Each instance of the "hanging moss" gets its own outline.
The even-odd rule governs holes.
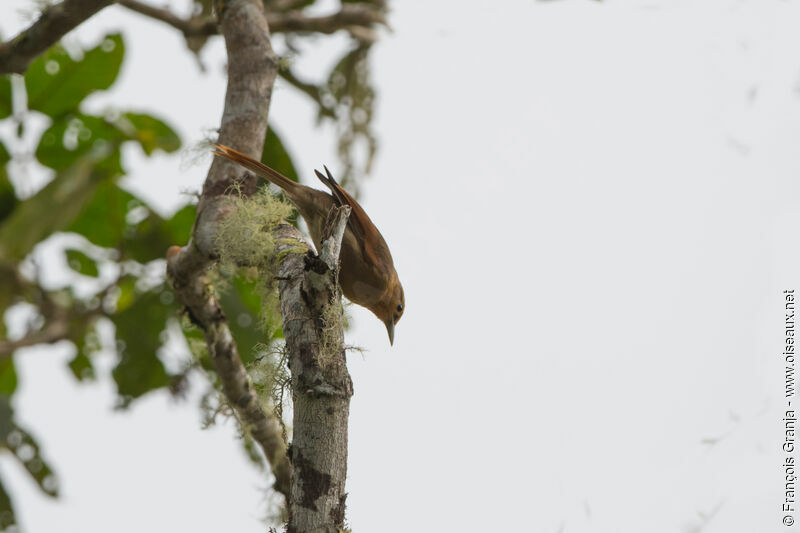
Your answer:
[[[281,325],[279,302],[275,280],[275,268],[284,255],[276,257],[276,245],[272,233],[275,227],[281,223],[293,213],[293,207],[270,193],[269,188],[263,188],[250,197],[244,197],[238,190],[228,196],[232,208],[228,216],[219,223],[215,244],[216,250],[219,256],[219,270],[223,277],[229,278],[238,273],[257,281],[256,290],[261,301],[258,323],[259,327],[268,337],[272,337]],[[226,284],[218,279],[213,285],[222,288]]]
[[[233,208],[227,217],[219,223],[215,246],[222,265],[251,266],[261,270],[272,271],[275,258],[275,243],[272,236],[272,230],[292,213],[294,207],[272,195],[266,187],[249,197],[244,197],[240,194],[234,194],[229,196]]]

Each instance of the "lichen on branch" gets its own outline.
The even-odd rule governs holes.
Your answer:
[[[281,223],[292,214],[293,207],[273,194],[267,188],[263,188],[251,196],[244,196],[238,189],[225,197],[228,203],[227,216],[218,222],[215,244],[220,274],[227,277],[239,274],[251,281],[255,281],[255,290],[261,301],[258,324],[260,329],[271,339],[279,328],[281,320],[275,280],[276,272],[276,265],[279,260],[272,231]],[[213,285],[219,291],[227,290],[229,284],[221,280]],[[301,248],[299,253],[305,253],[308,248]]]
[[[251,266],[260,269],[273,269],[276,252],[275,244],[272,234],[273,229],[292,214],[293,207],[270,192],[268,188],[262,188],[252,196],[246,197],[237,190],[226,197],[230,204],[229,214],[218,223],[215,245],[221,265]]]

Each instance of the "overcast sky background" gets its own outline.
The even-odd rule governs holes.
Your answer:
[[[395,32],[383,35],[372,58],[379,99],[376,126],[382,142],[372,178],[363,185],[362,203],[391,245],[408,303],[391,349],[382,324],[358,308],[347,341],[369,350],[349,357],[355,388],[350,421],[348,520],[355,533],[524,531],[549,533],[778,532],[782,527],[782,290],[800,286],[797,228],[800,124],[800,2],[775,0],[512,1],[501,2],[396,1],[389,19]],[[18,351],[20,389],[15,397],[20,420],[39,440],[62,482],[62,498],[48,501],[12,459],[0,455],[0,473],[11,488],[25,532],[263,531],[265,480],[245,459],[231,423],[202,432],[195,399],[177,403],[162,392],[146,396],[125,413],[115,412],[111,379],[78,386],[66,367],[69,345]],[[223,43],[215,38],[202,54],[209,73],[202,74],[173,29],[112,6],[71,35],[90,45],[108,30],[123,29],[128,51],[117,85],[87,102],[94,111],[110,106],[153,112],[177,127],[189,149],[220,121],[225,84]],[[199,190],[210,160],[189,155],[147,159],[133,146],[125,154],[130,174],[123,183],[169,214],[186,201],[185,191]],[[307,184],[315,167],[335,161],[333,131],[314,126],[313,110],[303,98],[279,83],[270,113]],[[299,66],[307,76],[321,75],[345,39],[336,36],[311,43]],[[28,0],[3,1],[0,30],[7,37],[24,26]]]

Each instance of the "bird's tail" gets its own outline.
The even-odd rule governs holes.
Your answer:
[[[214,155],[226,158],[235,162],[253,172],[258,176],[265,179],[279,187],[285,191],[290,193],[295,190],[298,184],[288,178],[275,170],[252,158],[234,149],[224,145],[214,144]]]

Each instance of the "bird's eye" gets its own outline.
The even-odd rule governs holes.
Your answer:
[[[397,309],[398,312],[402,312],[403,310],[403,306],[400,304],[398,304]]]

